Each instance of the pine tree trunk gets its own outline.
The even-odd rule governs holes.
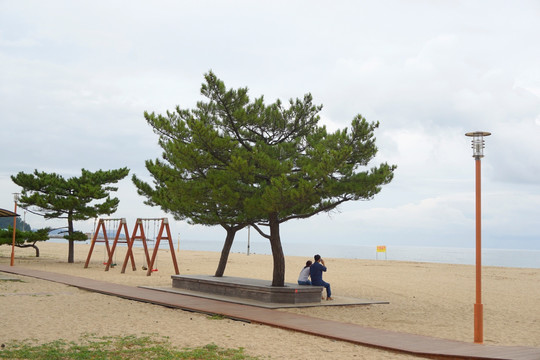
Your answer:
[[[222,250],[220,259],[218,267],[215,273],[215,277],[222,277],[224,273],[228,259],[229,254],[232,246],[235,235],[238,229],[232,228],[226,228],[227,234],[225,242]]]
[[[14,246],[21,248],[26,248],[31,247],[35,249],[36,257],[39,257],[40,255],[39,248],[33,243],[34,244],[17,245]]]
[[[273,261],[273,275],[272,286],[277,286],[284,287],[285,267],[285,261],[283,251],[281,244],[279,230],[279,222],[278,218],[277,213],[270,215],[269,221],[270,229],[270,242],[272,251]]]
[[[69,248],[68,249],[68,263],[74,263],[74,240],[70,238],[71,239],[68,239]],[[71,238],[71,236],[73,233],[73,222],[71,218],[68,218],[68,234]]]
[[[68,252],[68,263],[74,263],[74,241],[71,239],[69,239],[68,242],[68,247],[69,245]]]

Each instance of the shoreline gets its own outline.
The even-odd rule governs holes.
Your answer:
[[[141,317],[141,321],[151,323],[165,312],[167,316],[167,329],[156,328],[157,333],[169,336],[175,345],[189,346],[205,345],[212,342],[224,347],[245,347],[248,354],[286,359],[291,354],[300,360],[313,357],[312,343],[325,343],[324,347],[339,352],[341,358],[358,358],[355,354],[368,354],[365,358],[396,358],[395,354],[252,324],[243,324],[239,330],[232,320],[223,320],[245,335],[233,336],[233,328],[221,327],[225,322],[207,320],[204,315],[162,309],[150,304],[134,304],[130,301],[82,291],[25,278],[25,283],[0,282],[1,292],[12,294],[0,297],[6,312],[6,321],[24,322],[30,331],[20,331],[24,326],[9,325],[0,330],[0,339],[20,339],[26,333],[38,336],[40,340],[47,338],[80,335],[82,328],[98,333],[128,334],[132,327],[127,325],[126,319],[134,316],[132,307],[137,309],[137,318]],[[473,305],[475,301],[475,273],[473,265],[429,263],[391,260],[363,260],[325,257],[328,269],[323,278],[331,284],[334,297],[344,296],[391,302],[387,305],[343,306],[278,310],[371,327],[469,342],[473,342]],[[483,270],[484,344],[540,346],[540,268],[512,268],[486,266]],[[171,286],[171,276],[174,272],[169,250],[158,250],[157,271],[150,276],[140,270],[144,257],[143,248],[134,248],[137,271],[132,271],[128,265],[125,274],[119,274],[126,248],[117,248],[117,266],[105,273],[103,264],[104,246],[96,246],[88,269],[83,268],[90,245],[75,244],[75,264],[67,264],[67,244],[45,243],[40,245],[41,257],[35,259],[33,249],[15,249],[15,265],[133,286]],[[231,253],[224,275],[272,280],[272,257],[268,255]],[[220,252],[182,250],[176,253],[181,274],[214,274],[219,260]],[[298,274],[307,258],[300,256],[286,256],[286,281],[295,283]],[[184,321],[191,322],[195,316],[204,328],[191,333],[187,345],[178,333]],[[57,315],[54,310],[61,313],[66,308],[75,319],[73,324],[47,324]],[[108,317],[120,323],[109,329],[104,329],[100,312],[104,308]],[[15,314],[23,311],[40,311],[39,320],[25,320]],[[0,262],[9,264],[11,247],[0,245]],[[77,297],[98,304],[91,311],[72,302]],[[282,356],[278,356],[271,344],[265,344],[265,337],[283,343]],[[35,304],[36,299],[57,304],[50,309]],[[53,288],[51,296],[39,295],[35,298],[24,294],[47,293],[47,288]],[[59,335],[43,330],[50,326]],[[111,304],[115,304],[115,313],[109,313]],[[17,304],[11,304],[8,299],[17,299]],[[256,340],[249,339],[252,332]]]
[[[362,260],[379,260],[459,265],[475,265],[475,248],[430,246],[387,246],[386,259],[384,253],[376,254],[376,246],[348,244],[346,245],[333,245],[334,248],[341,248],[339,256],[323,248],[318,252],[326,252],[328,258]],[[489,267],[522,268],[540,269],[540,249],[518,249],[482,248],[483,266]],[[209,241],[183,241],[180,251],[220,252],[223,242],[216,240]],[[311,258],[313,254],[302,255],[304,249],[317,245],[301,243],[288,243],[284,245],[285,257],[304,257]],[[242,240],[234,242],[231,253],[247,255],[246,247],[247,243]],[[266,251],[258,252],[250,251],[250,255],[272,255],[268,244],[259,242],[252,243],[252,247],[256,246]],[[345,253],[349,253],[360,250],[363,256],[341,256]],[[169,250],[168,243],[161,242],[159,250]],[[56,239],[48,242],[67,244],[67,240]],[[459,261],[446,259],[450,257],[460,257]],[[91,240],[75,244],[89,245]],[[174,247],[178,252],[178,243],[174,241]],[[186,242],[191,246],[184,249]],[[134,247],[143,247],[140,243]],[[118,244],[120,248],[126,244]]]

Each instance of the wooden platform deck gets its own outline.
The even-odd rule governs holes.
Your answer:
[[[525,360],[540,360],[540,348],[517,346],[500,346],[475,344],[364,327],[359,325],[338,322],[294,314],[286,312],[198,297],[104,282],[86,278],[4,265],[0,265],[0,272],[32,277],[64,284],[95,292],[164,306],[209,314],[219,314],[229,318],[252,322],[342,341],[430,358],[471,359],[502,359]]]
[[[172,288],[182,290],[194,291],[211,295],[216,295],[224,297],[231,297],[257,301],[264,303],[292,304],[321,303],[322,286],[311,286],[286,283],[282,287],[271,286],[271,281],[267,280],[225,276],[218,277],[207,275],[172,275]]]

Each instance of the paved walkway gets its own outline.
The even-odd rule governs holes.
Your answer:
[[[364,327],[359,325],[338,322],[257,307],[237,304],[197,297],[116,284],[79,277],[4,265],[0,265],[0,271],[25,276],[66,284],[87,290],[134,300],[209,314],[218,314],[235,319],[262,324],[337,340],[420,356],[436,358],[469,359],[489,359],[540,360],[540,348],[516,346],[504,346],[482,345],[449,340]]]

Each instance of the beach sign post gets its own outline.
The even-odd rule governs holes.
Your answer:
[[[250,227],[248,224],[248,235],[247,250],[247,254],[249,257],[250,253]]]
[[[386,245],[378,245],[376,248],[376,258],[378,261],[378,253],[384,253],[385,255],[385,261],[387,258],[387,254]]]
[[[473,156],[475,160],[476,183],[475,187],[476,197],[476,302],[474,306],[474,343],[483,343],[483,307],[481,295],[481,158],[484,157],[483,151],[485,144],[484,137],[491,135],[489,132],[477,131],[464,134],[472,139]]]

